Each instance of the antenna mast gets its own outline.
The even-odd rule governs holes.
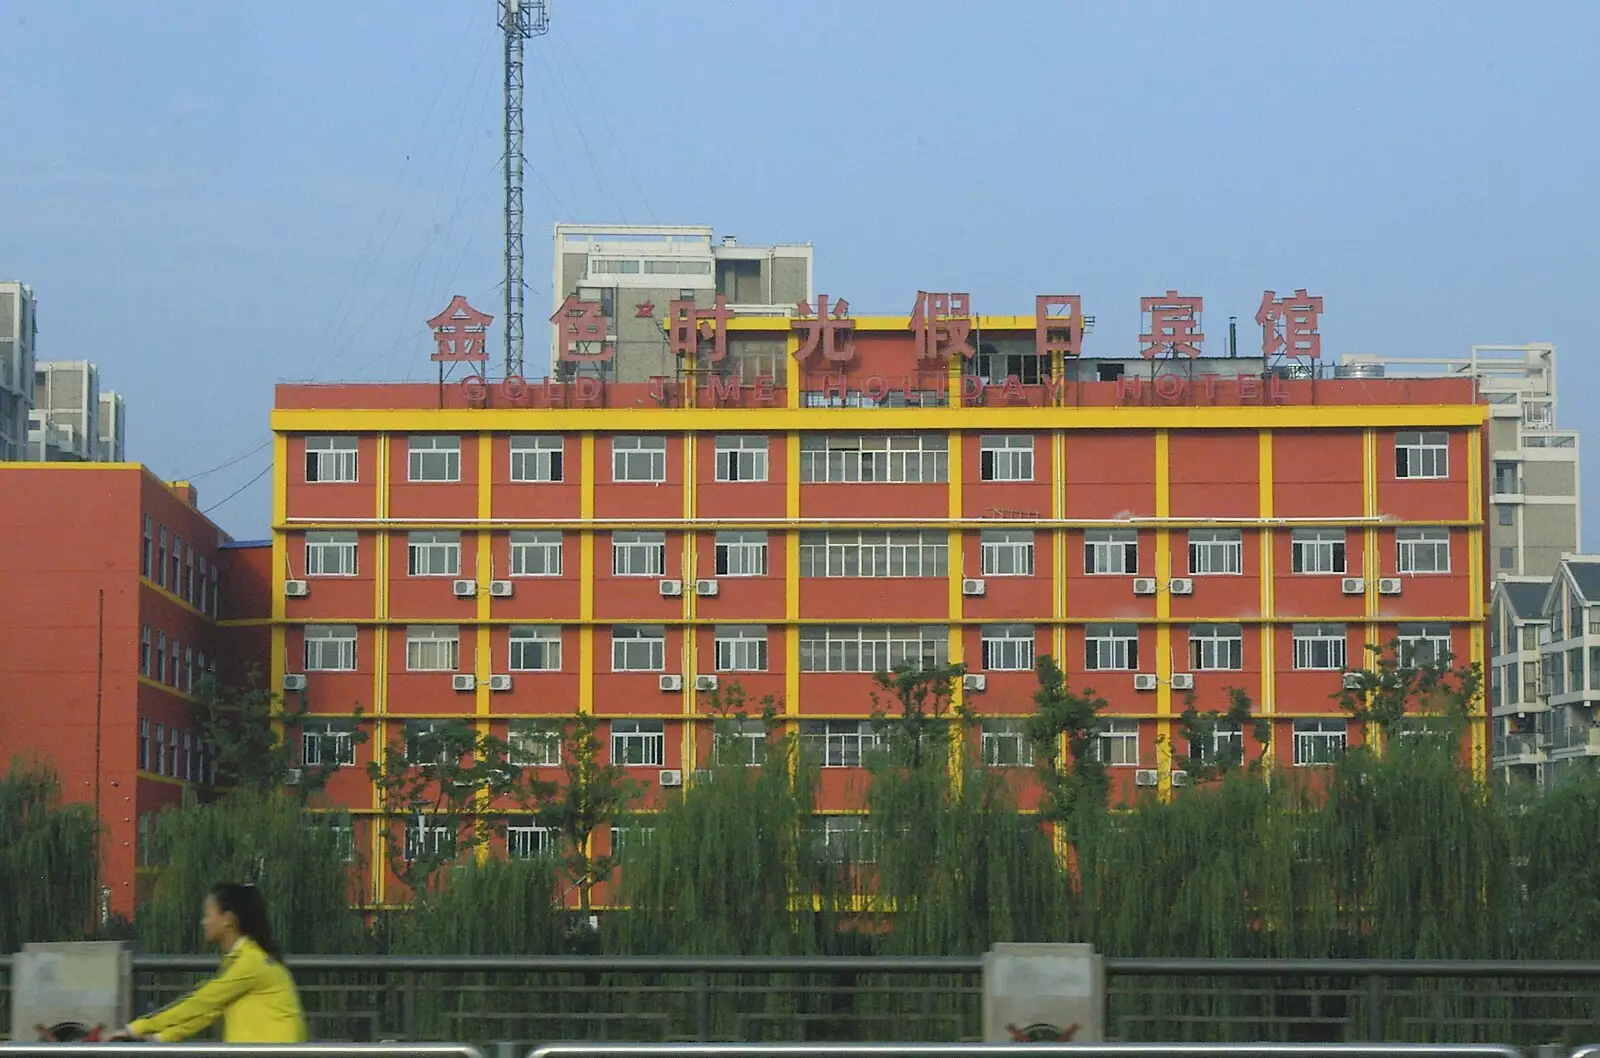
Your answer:
[[[524,132],[523,111],[524,85],[524,40],[549,31],[549,0],[497,0],[504,37],[504,166],[505,188],[504,222],[505,240],[505,370],[507,375],[522,375],[524,362],[523,201]]]

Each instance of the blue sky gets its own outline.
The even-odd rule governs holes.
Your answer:
[[[1138,297],[1172,288],[1204,295],[1213,352],[1231,314],[1249,320],[1264,288],[1324,295],[1324,351],[1462,356],[1472,342],[1558,342],[1563,427],[1584,427],[1597,403],[1588,317],[1600,266],[1591,202],[1600,133],[1599,4],[1351,1],[1341,3],[963,2],[555,0],[551,34],[528,44],[528,316],[547,314],[550,228],[556,220],[707,223],[750,242],[812,241],[819,287],[865,311],[905,311],[915,289],[969,289],[979,311],[1030,311],[1035,292],[1079,291],[1098,322],[1089,353],[1130,352],[1139,329]],[[493,0],[293,0],[251,5],[199,0],[8,0],[0,23],[0,277],[31,282],[40,300],[42,357],[94,359],[129,403],[129,453],[168,477],[199,474],[203,502],[227,529],[241,538],[265,535],[269,512],[267,421],[274,380],[426,377],[426,320],[456,292],[494,313],[501,298],[500,55]],[[1586,526],[1600,516],[1595,456],[1585,476]]]

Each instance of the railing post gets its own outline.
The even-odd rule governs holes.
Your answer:
[[[403,976],[402,1005],[402,1034],[407,1042],[417,1042],[418,973],[414,970],[406,970]]]
[[[696,1037],[699,1043],[709,1042],[711,1038],[710,997],[710,978],[708,972],[702,971],[696,974]]]
[[[1372,1043],[1382,1042],[1384,1035],[1384,1022],[1382,1006],[1383,1002],[1384,982],[1383,976],[1378,973],[1371,973],[1367,979],[1367,996],[1366,1041]]]

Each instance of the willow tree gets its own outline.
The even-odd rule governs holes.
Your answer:
[[[311,705],[304,691],[288,698],[264,685],[259,669],[252,669],[240,685],[223,684],[214,674],[203,674],[195,689],[201,740],[212,762],[210,774],[203,776],[206,791],[250,789],[260,792],[283,791],[304,805],[324,787],[329,776],[340,766],[339,754],[327,753],[316,764],[304,761],[302,736]],[[369,738],[359,705],[349,713],[347,738],[352,751]]]
[[[92,919],[97,878],[97,824],[90,805],[63,805],[60,780],[52,768],[37,762],[13,760],[0,780],[0,895],[0,952],[16,951],[25,942],[81,939]]]

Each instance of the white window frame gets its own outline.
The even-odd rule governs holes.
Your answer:
[[[429,857],[450,857],[456,855],[458,834],[457,826],[453,820],[447,823],[438,823],[418,825],[409,821],[404,824],[403,857],[407,863],[418,859],[425,846]]]
[[[769,440],[765,435],[720,435],[715,438],[715,481],[720,482],[764,482],[768,480]]]
[[[1243,632],[1241,624],[1196,624],[1189,627],[1189,663],[1192,671],[1238,671],[1242,669],[1243,651]]]
[[[508,859],[519,860],[537,859],[556,855],[559,845],[556,831],[552,828],[535,823],[519,822],[508,822],[505,829]]]
[[[355,745],[352,731],[345,725],[337,721],[312,721],[301,724],[301,763],[308,767],[341,768],[355,766]]]
[[[510,575],[514,577],[559,577],[563,575],[563,534],[558,530],[521,530],[511,532],[509,540]]]
[[[628,719],[619,719],[610,721],[609,743],[611,764],[625,767],[663,767],[665,760],[665,726],[662,720]]]
[[[357,630],[355,625],[307,625],[304,630],[303,659],[305,672],[355,672],[357,667]]]
[[[946,434],[922,433],[918,434],[810,434],[801,437],[801,483],[946,483],[948,479],[948,438]]]
[[[512,672],[560,672],[562,667],[563,639],[561,626],[535,625],[531,626],[513,626],[509,629],[508,642],[508,670]]]
[[[612,671],[617,673],[630,672],[665,672],[665,628],[659,625],[619,625],[612,628]]]
[[[801,531],[799,549],[800,577],[851,578],[944,578],[948,576],[949,534],[939,530],[883,530],[845,531]]]
[[[1343,671],[1347,662],[1348,638],[1347,626],[1343,624],[1317,624],[1306,623],[1293,625],[1293,668],[1299,671]]]
[[[1451,570],[1451,534],[1449,528],[1437,527],[1413,527],[1396,529],[1396,567],[1399,574],[1408,576],[1449,574]]]
[[[1304,528],[1293,530],[1291,540],[1291,568],[1294,574],[1340,576],[1345,575],[1348,565],[1348,545],[1346,529],[1338,528]]]
[[[878,861],[876,838],[869,817],[861,814],[832,814],[823,816],[810,829],[816,856],[824,862],[842,865],[871,865]]]
[[[1138,767],[1140,763],[1139,730],[1139,720],[1123,719],[1103,720],[1092,744],[1095,760],[1107,767]]]
[[[666,533],[658,531],[630,531],[618,530],[611,533],[612,572],[615,577],[642,577],[659,578],[665,575]]]
[[[139,718],[139,760],[138,769],[144,771],[150,771],[151,756],[150,752],[151,742],[151,721],[147,718]]]
[[[985,529],[980,534],[981,574],[987,577],[1033,576],[1035,569],[1035,535],[1033,530]]]
[[[1034,625],[1028,624],[988,624],[981,626],[981,653],[983,669],[989,672],[1027,672],[1034,670],[1036,642]]]
[[[714,572],[717,577],[755,577],[768,575],[768,534],[762,530],[718,530],[714,539]]]
[[[412,483],[451,483],[461,481],[462,449],[460,436],[438,435],[410,435],[407,440],[408,470],[408,481]]]
[[[1197,740],[1190,740],[1189,758],[1198,760],[1205,764],[1219,764],[1225,759],[1242,765],[1244,748],[1243,729],[1238,723],[1225,720],[1217,720],[1210,734],[1209,746]]]
[[[1293,751],[1293,765],[1297,767],[1325,766],[1333,763],[1348,747],[1348,723],[1343,720],[1319,719],[1301,719],[1293,721],[1292,733]]]
[[[1238,575],[1242,573],[1242,532],[1238,529],[1191,529],[1187,535],[1188,571],[1190,576]]]
[[[1035,438],[1032,434],[980,434],[980,480],[990,482],[1030,482],[1034,480]]]
[[[1395,434],[1396,466],[1396,477],[1402,480],[1433,479],[1443,479],[1449,476],[1449,433],[1441,431],[1402,431]]]
[[[160,775],[166,775],[167,762],[166,757],[166,737],[165,724],[158,722],[155,726],[154,744],[155,756],[155,774]]]
[[[628,847],[635,845],[642,847],[654,839],[657,827],[650,825],[644,825],[639,822],[632,821],[625,823],[614,823],[610,824],[611,852],[613,856],[623,855]]]
[[[509,763],[516,767],[551,768],[561,766],[564,732],[560,722],[534,719],[515,719],[510,721],[508,729],[508,751]]]
[[[713,762],[717,764],[750,767],[759,767],[766,761],[769,734],[766,722],[759,718],[743,718],[719,723],[713,733]]]
[[[305,536],[305,576],[310,577],[355,577],[358,573],[358,534],[353,531],[308,531]],[[204,603],[205,590],[202,585],[201,596]]]
[[[991,768],[1030,767],[1034,765],[1034,746],[1027,734],[1026,721],[1013,719],[984,719],[981,727],[980,746],[983,764]]]
[[[800,660],[802,673],[842,672],[870,674],[889,671],[903,663],[911,662],[926,670],[946,665],[948,656],[948,629],[942,625],[877,626],[831,625],[802,627],[800,631]]]
[[[802,720],[800,726],[801,744],[815,757],[822,768],[863,767],[867,755],[881,747],[881,739],[871,720]]]
[[[653,435],[616,435],[611,438],[612,460],[612,482],[617,483],[662,483],[666,481],[667,441],[665,437]]]
[[[1397,630],[1398,660],[1402,665],[1447,664],[1449,659],[1453,655],[1451,629],[1447,623],[1408,623],[1400,623]]]
[[[1138,667],[1139,641],[1137,624],[1094,623],[1085,626],[1085,671],[1133,671]]]
[[[556,434],[514,435],[509,438],[509,478],[514,483],[561,483],[564,479],[564,436]]]
[[[334,483],[357,483],[359,475],[359,446],[356,438],[343,436],[308,436],[305,440],[305,481],[309,484]]]
[[[406,671],[411,672],[455,672],[460,668],[460,631],[457,625],[410,625],[406,631]]]
[[[461,569],[461,535],[459,531],[421,530],[407,533],[407,574],[413,577],[459,577]]]
[[[769,650],[769,638],[767,625],[717,625],[714,630],[714,653],[716,672],[768,672]]]
[[[1085,575],[1138,575],[1138,530],[1108,529],[1092,529],[1085,532]]]

